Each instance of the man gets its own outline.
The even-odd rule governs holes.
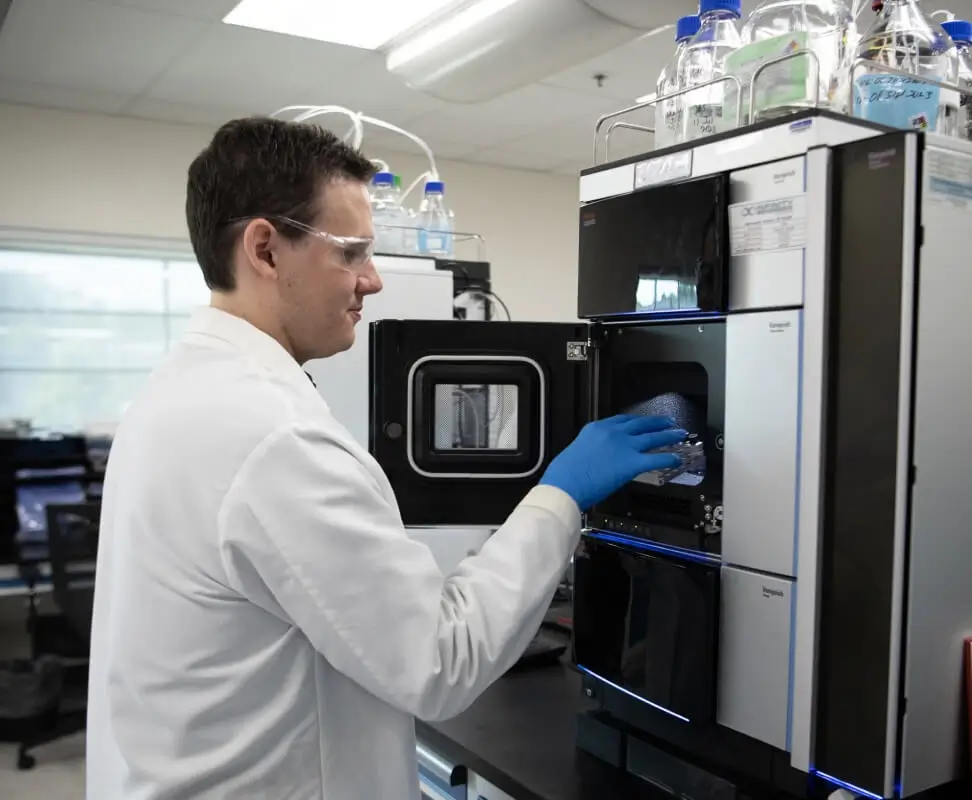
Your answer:
[[[196,313],[185,336],[125,415],[114,442],[106,476],[94,611],[88,730],[88,797],[92,800],[160,800],[244,798],[355,800],[418,798],[413,717],[436,719],[459,713],[512,664],[535,633],[579,534],[580,510],[608,495],[641,472],[672,465],[674,456],[645,452],[685,437],[665,420],[618,418],[588,426],[483,548],[449,576],[442,576],[428,548],[406,537],[389,483],[376,463],[335,420],[300,365],[350,347],[365,299],[382,288],[372,259],[374,236],[367,190],[373,167],[364,157],[317,127],[246,118],[224,125],[188,170],[187,222],[195,254],[212,293],[212,306]]]

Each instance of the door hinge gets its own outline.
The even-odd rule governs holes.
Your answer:
[[[587,361],[588,355],[589,341],[568,341],[566,352],[567,361],[577,362],[582,361]]]

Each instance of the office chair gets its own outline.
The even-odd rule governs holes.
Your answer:
[[[100,503],[50,504],[46,509],[49,554],[54,601],[66,620],[68,629],[78,641],[84,654],[89,651],[100,512]],[[36,763],[29,750],[58,739],[85,730],[86,720],[87,661],[86,657],[64,660],[65,678],[58,707],[52,717],[26,726],[20,742],[17,768],[30,769]]]

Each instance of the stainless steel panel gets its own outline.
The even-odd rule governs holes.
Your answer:
[[[820,149],[807,154],[808,238],[804,284],[803,335],[801,345],[800,428],[799,432],[796,576],[796,595],[789,746],[792,767],[808,773],[813,762],[814,727],[815,723],[814,698],[816,679],[819,597],[819,569],[822,520],[820,514],[822,483],[826,346],[829,248],[831,232],[829,211],[831,151]]]
[[[790,661],[792,606],[794,600],[794,582],[727,567],[722,570],[721,593],[718,704],[717,719],[720,724],[781,749],[786,749]]]
[[[969,424],[969,399],[972,395],[972,318],[968,306],[972,291],[972,273],[960,248],[963,234],[972,228],[972,204],[969,199],[972,187],[972,148],[959,144],[925,149],[923,204],[924,243],[920,253],[920,286],[918,305],[914,456],[916,472],[912,495],[907,621],[907,647],[904,681],[908,704],[903,726],[902,793],[905,797],[958,777],[962,768],[962,678],[961,645],[963,637],[972,635],[972,536],[969,532],[969,459],[972,452],[972,428]]]
[[[734,315],[727,320],[725,419],[723,559],[725,563],[782,575],[794,576],[795,533],[798,447],[801,311],[794,310]]]
[[[767,238],[756,245],[763,251],[731,256],[730,262],[730,290],[729,307],[733,311],[794,306],[803,304],[803,270],[804,248],[776,249]],[[734,172],[730,175],[730,200],[732,205],[788,199],[802,198],[805,191],[805,157],[801,156]],[[795,217],[804,226],[806,217],[798,200]],[[732,247],[735,253],[738,243]]]

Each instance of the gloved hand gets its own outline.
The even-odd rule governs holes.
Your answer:
[[[670,453],[652,453],[647,451],[683,441],[687,436],[687,431],[672,429],[673,419],[635,415],[620,415],[590,423],[584,427],[575,440],[552,460],[539,484],[555,486],[571,496],[583,512],[602,501],[641,473],[678,466],[680,458]]]

